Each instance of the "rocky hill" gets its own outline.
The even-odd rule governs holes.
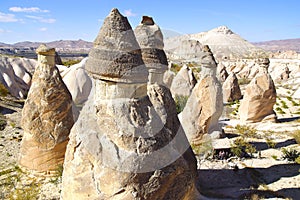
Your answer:
[[[185,46],[190,43],[189,47],[187,54],[193,51],[197,52],[197,49],[193,49],[194,47],[199,49],[198,45],[193,45],[193,41],[197,41],[204,45],[209,45],[216,58],[245,58],[254,57],[265,53],[264,50],[252,44],[235,33],[225,26],[221,26],[206,32],[202,32],[195,34],[190,34],[182,36],[177,37],[169,38],[165,40],[165,48],[169,53],[176,52],[177,49],[184,44]],[[182,50],[180,54],[183,54]]]
[[[276,40],[260,42],[252,43],[253,44],[256,46],[268,51],[283,51],[292,50],[297,52],[300,53],[300,38],[298,38],[296,39]]]

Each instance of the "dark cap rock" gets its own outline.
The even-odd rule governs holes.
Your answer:
[[[94,42],[94,46],[89,53],[89,58],[86,64],[86,69],[93,78],[116,82],[135,83],[147,83],[148,72],[142,60],[141,51],[132,29],[126,17],[122,16],[117,9],[113,9],[105,19],[97,37]]]

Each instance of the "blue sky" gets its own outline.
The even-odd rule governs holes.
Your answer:
[[[0,5],[0,42],[9,43],[14,43],[22,41],[32,41],[45,42],[64,39],[76,40],[81,39],[93,41],[97,34],[102,24],[104,19],[114,7],[118,8],[123,15],[127,15],[130,22],[133,28],[140,22],[141,16],[145,15],[152,16],[156,22],[161,28],[175,31],[181,33],[196,33],[209,30],[225,24],[233,31],[241,36],[245,39],[251,42],[295,38],[300,38],[300,0],[216,0],[212,1],[204,0],[150,0],[146,1],[138,0],[85,0],[81,1],[71,0],[1,0]]]

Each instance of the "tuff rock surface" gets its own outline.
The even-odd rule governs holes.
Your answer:
[[[87,63],[87,68],[92,78],[93,86],[88,100],[85,104],[78,119],[74,125],[71,131],[64,167],[61,199],[115,199],[119,200],[130,199],[193,199],[198,195],[195,187],[196,169],[196,160],[178,120],[174,101],[168,89],[162,85],[154,84],[147,85],[147,76],[135,78],[136,71],[141,75],[148,75],[147,68],[143,64],[141,51],[135,50],[135,54],[123,53],[131,56],[117,66],[118,58],[117,53],[112,50],[112,55],[102,53],[114,49],[120,49],[119,45],[130,41],[135,44],[136,40],[127,19],[120,14],[117,9],[113,9],[105,21],[95,42],[95,48],[91,51],[92,61]],[[124,26],[130,35],[123,38],[121,33]],[[115,77],[116,68],[121,69],[123,76]],[[113,40],[118,42],[110,46],[106,40]],[[115,37],[106,37],[108,32]],[[110,23],[119,25],[113,27]],[[101,58],[107,62],[100,62]],[[94,63],[93,59],[99,61]],[[101,70],[97,68],[102,68],[106,71]],[[101,44],[97,45],[100,40]]]
[[[141,23],[135,28],[134,32],[137,40],[140,46],[142,53],[142,57],[145,64],[149,72],[149,83],[153,84],[154,83],[163,84],[163,79],[164,73],[168,68],[168,64],[166,55],[163,49],[164,48],[163,37],[162,33],[158,25],[157,26],[152,18],[153,17],[143,16]]]
[[[269,73],[268,74],[268,69],[270,61],[266,58],[267,59],[259,59],[256,61],[260,64],[260,69],[259,73],[255,76],[247,86],[245,92],[244,96],[239,108],[239,114],[241,123],[267,121],[271,121],[276,122],[276,115],[273,109],[273,107],[276,102],[276,91],[274,83]]]
[[[63,82],[58,70],[55,65],[54,57],[55,53],[54,49],[47,48],[45,45],[41,45],[37,50],[38,58],[38,66],[37,66],[32,79],[32,84],[22,112],[22,118],[21,123],[24,130],[24,136],[21,143],[19,160],[19,164],[27,169],[39,172],[44,172],[56,170],[58,166],[63,163],[69,132],[74,123],[72,112],[72,98],[67,88]]]
[[[234,72],[230,74],[223,84],[222,88],[223,90],[223,102],[233,102],[242,98],[242,96],[238,81],[238,79],[235,73]]]
[[[191,69],[186,65],[184,65],[179,71],[175,77],[174,78],[171,85],[170,89],[173,96],[173,97],[178,96],[190,96],[194,87],[196,86],[197,81]]]
[[[216,70],[217,66],[214,58],[208,46],[204,46],[204,50],[203,55],[201,62],[201,80],[197,83],[192,92],[181,115],[181,123],[191,144],[200,144],[204,136],[208,136],[214,138],[218,138],[222,133],[221,129],[218,123],[219,117],[221,116],[223,109],[223,104],[222,87],[216,76]]]

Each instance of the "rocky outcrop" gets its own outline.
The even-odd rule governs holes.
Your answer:
[[[271,77],[268,72],[269,63],[269,59],[258,59],[257,62],[260,66],[260,70],[258,74],[251,81],[247,86],[245,92],[244,96],[239,108],[239,114],[241,123],[267,121],[271,121],[276,122],[276,115],[274,111],[273,112],[273,107],[276,102],[276,91],[275,86]]]
[[[88,100],[85,104],[77,121],[71,131],[64,167],[61,199],[133,199],[195,199],[195,193],[196,161],[176,114],[175,104],[168,89],[162,85],[150,84],[147,91],[147,80],[148,74],[147,69],[143,63],[141,51],[136,48],[127,48],[138,46],[130,25],[125,17],[121,15],[117,9],[113,9],[105,20],[95,41],[95,45],[87,62],[86,68],[92,78],[93,86]]]
[[[173,96],[173,97],[178,96],[190,96],[191,93],[197,82],[197,81],[193,73],[193,72],[188,66],[184,65],[173,79],[172,84],[170,89]]]
[[[242,96],[238,81],[238,79],[235,74],[236,73],[231,73],[225,81],[222,87],[223,91],[223,101],[226,102],[233,102],[242,98]]]
[[[168,64],[166,55],[163,49],[164,48],[163,37],[162,33],[158,25],[156,25],[152,18],[147,16],[143,16],[142,22],[134,30],[136,38],[140,46],[142,53],[142,57],[145,64],[149,72],[149,83],[154,83],[163,84],[163,79],[164,73],[168,68]]]
[[[19,98],[26,98],[31,82],[31,77],[35,67],[37,63],[36,60],[23,58],[13,58],[2,56],[0,56],[0,81],[8,90],[12,96]]]
[[[57,66],[59,69],[63,80],[66,85],[72,96],[73,101],[76,105],[81,104],[83,104],[88,98],[92,86],[92,82],[85,69],[85,65],[88,58],[84,58],[80,63],[67,67],[63,66]]]
[[[57,169],[58,165],[63,163],[69,133],[74,122],[72,114],[72,98],[67,88],[63,82],[58,70],[55,66],[55,59],[54,61],[55,50],[48,48],[44,45],[42,45],[37,49],[38,59],[38,65],[33,76],[31,88],[30,88],[26,102],[22,111],[22,127],[24,130],[24,135],[21,144],[19,162],[21,167],[38,172],[46,172]]]
[[[193,90],[191,95],[188,100],[184,109],[181,116],[181,123],[185,131],[190,142],[194,144],[199,144],[205,135],[209,136],[213,138],[218,138],[223,133],[218,123],[219,117],[221,116],[223,109],[223,104],[222,87],[220,83],[216,77],[216,70],[217,66],[214,58],[208,46],[204,46],[203,56],[201,60],[202,64],[201,67],[201,79],[196,85]]]
[[[222,63],[221,61],[217,66],[217,76],[218,80],[222,83],[225,82],[225,81],[229,75],[226,69],[226,68]]]
[[[285,67],[284,71],[280,76],[280,80],[285,81],[289,79],[290,77],[290,75],[289,75],[291,72],[288,67]]]

